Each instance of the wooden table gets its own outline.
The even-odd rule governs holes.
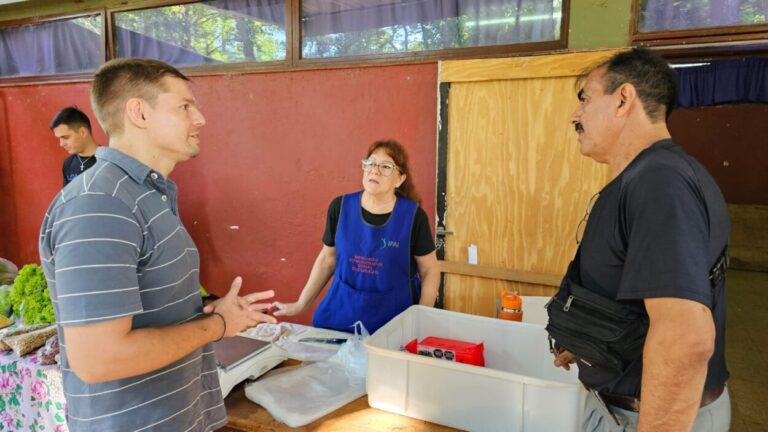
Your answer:
[[[387,432],[391,431],[412,432],[438,432],[457,431],[455,429],[371,408],[368,404],[367,395],[355,400],[339,409],[303,427],[291,428],[273,418],[267,410],[246,398],[244,392],[244,383],[235,387],[225,399],[225,404],[227,411],[229,422],[226,426],[232,430],[248,432],[301,431],[321,432],[325,431],[356,432]]]

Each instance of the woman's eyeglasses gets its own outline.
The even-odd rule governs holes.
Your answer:
[[[386,162],[377,164],[375,161],[368,159],[364,159],[361,161],[362,165],[362,170],[365,172],[370,172],[376,168],[378,168],[379,173],[383,176],[391,176],[395,169],[400,169],[392,163]]]
[[[576,241],[577,245],[580,245],[584,234],[589,216],[596,201],[599,196],[599,192],[593,195],[588,202],[584,215],[577,227],[576,236]]]

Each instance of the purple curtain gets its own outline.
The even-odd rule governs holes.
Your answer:
[[[456,0],[413,0],[401,1],[397,0],[387,1],[366,0],[355,3],[352,7],[343,3],[323,0],[303,0],[302,5],[302,27],[304,35],[311,36],[350,32],[389,27],[395,25],[406,25],[432,21],[452,17],[460,16],[460,2]]]
[[[717,61],[703,66],[680,68],[676,69],[680,82],[680,90],[678,98],[678,106],[687,107],[694,107],[737,102],[768,103],[768,59],[762,58],[743,58],[745,59]]]
[[[759,24],[765,23],[768,12],[768,1],[762,0],[717,0],[695,1],[647,0],[641,3],[640,18],[640,32],[649,32],[741,25]]]
[[[101,36],[71,21],[56,21],[46,23],[9,28],[0,30],[0,76],[20,76],[39,75],[74,72],[86,72],[95,70],[101,62]]]
[[[117,57],[140,57],[149,58],[162,61],[177,66],[186,66],[219,63],[216,60],[202,55],[194,51],[147,36],[126,29],[121,27],[115,27],[115,41],[117,48]]]
[[[475,19],[489,19],[508,18],[507,14],[519,7],[518,12],[525,10],[530,12],[552,14],[553,2],[549,0],[363,0],[351,2],[320,0],[302,0],[302,33],[307,36],[315,36],[368,30],[389,27],[397,25],[409,25],[465,16]]]
[[[262,22],[268,22],[277,25],[281,27],[285,27],[285,0],[216,0],[203,2],[208,6],[240,13],[256,19]]]
[[[117,57],[143,57],[155,59],[177,66],[191,66],[223,62],[197,52],[193,49],[180,46],[170,41],[163,41],[161,35],[154,34],[153,27],[146,33],[140,33],[122,27],[115,25],[117,52]],[[246,16],[262,22],[273,23],[285,28],[285,0],[215,0],[199,2],[205,6],[221,10],[234,12],[242,16]],[[178,19],[178,21],[163,22],[163,29],[166,33],[177,34],[189,34],[193,32],[190,24]],[[233,14],[214,11],[216,15],[229,16]],[[151,13],[152,9],[147,9],[144,13]]]

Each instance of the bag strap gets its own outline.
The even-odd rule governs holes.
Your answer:
[[[682,150],[680,147],[675,145],[671,139],[655,145],[650,151],[655,151],[666,150],[683,160],[691,169],[694,175],[697,186],[702,196],[707,214],[710,218],[712,215],[711,208],[705,192],[700,181],[698,168]],[[726,244],[716,258],[708,274],[708,278],[710,282],[712,306],[714,307],[717,296],[717,288],[724,279],[727,267],[730,261],[728,253],[728,244],[726,240]],[[639,161],[622,175],[621,186],[623,188],[625,183],[633,178],[638,170],[647,162],[647,157]],[[714,242],[710,225],[709,237],[711,242]],[[710,243],[710,249],[715,247]]]
[[[728,252],[728,246],[726,245],[723,249],[709,273],[709,278],[714,302],[714,298],[716,287],[724,280],[727,268],[730,262],[730,258]]]

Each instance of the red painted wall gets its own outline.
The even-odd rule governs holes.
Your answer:
[[[2,198],[0,206],[0,256],[10,259],[20,267],[25,263],[39,262],[37,240],[42,217],[50,202],[62,185],[61,165],[67,153],[60,148],[48,125],[59,109],[65,106],[76,105],[85,111],[96,123],[89,106],[89,84],[79,83],[69,85],[25,86],[13,88],[0,88],[0,191]],[[106,137],[95,124],[94,134],[98,143],[106,143]]]
[[[292,301],[302,289],[321,244],[327,206],[334,196],[361,188],[362,174],[358,164],[371,141],[394,137],[410,151],[414,179],[426,212],[434,226],[437,68],[435,64],[397,66],[206,77],[194,78],[193,90],[208,121],[202,132],[202,153],[197,159],[178,165],[170,177],[179,184],[181,216],[197,244],[202,257],[201,281],[208,290],[222,295],[236,275],[244,276],[244,293],[274,288],[277,300]],[[0,88],[0,191],[3,197],[0,214],[0,255],[20,264],[37,261],[37,232],[45,210],[60,186],[60,166],[65,155],[46,126],[61,106],[76,104],[91,114],[88,98],[89,83]],[[312,315],[310,310],[297,320],[306,323]],[[107,142],[100,130],[95,133],[98,142]]]

